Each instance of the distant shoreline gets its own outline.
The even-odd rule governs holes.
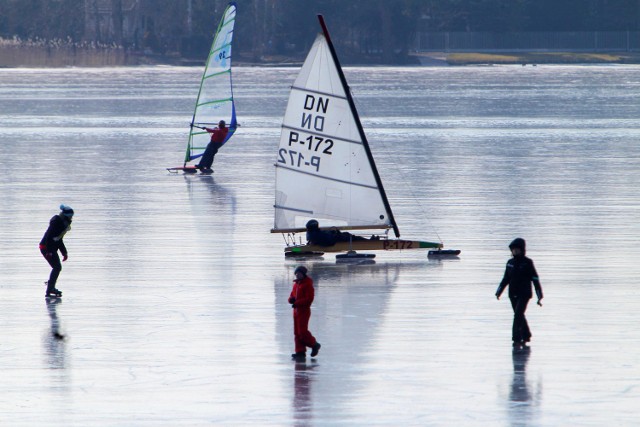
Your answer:
[[[464,52],[446,53],[442,52],[426,53],[418,53],[411,55],[419,61],[422,66],[430,66],[447,65],[454,66],[477,65],[495,65],[508,64],[523,65],[552,64],[559,65],[563,64],[582,65],[605,64],[640,64],[640,52],[568,52],[525,51],[521,52]]]
[[[68,46],[23,46],[0,44],[0,68],[50,68],[83,67],[92,68],[122,66],[165,65],[188,66],[204,66],[204,60],[190,59],[172,55],[162,55],[127,51],[121,47],[107,46],[90,46],[86,47]],[[409,64],[405,63],[400,65],[431,66],[503,65],[511,64],[520,65],[557,64],[589,65],[600,64],[640,64],[640,52],[580,52],[519,51],[517,52],[424,52],[408,54]],[[235,64],[246,66],[300,66],[302,58],[284,57],[265,57],[257,59],[240,57]],[[345,67],[362,65],[379,66],[390,65],[375,62],[359,63],[344,62]]]

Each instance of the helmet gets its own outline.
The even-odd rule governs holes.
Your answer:
[[[317,229],[319,228],[319,224],[317,220],[313,219],[311,219],[306,223],[306,227],[308,230],[313,229]]]
[[[63,204],[60,205],[61,213],[61,214],[68,218],[69,218],[73,217],[74,213],[74,212],[72,208]]]
[[[297,274],[299,272],[306,276],[308,271],[306,267],[302,266],[299,266],[295,269],[294,274]]]
[[[218,124],[220,127],[224,127],[226,124],[224,120],[220,120]]]

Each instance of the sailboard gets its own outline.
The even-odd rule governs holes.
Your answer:
[[[314,255],[326,252],[346,252],[350,255],[359,250],[387,250],[442,249],[443,243],[400,239],[400,232],[387,197],[354,102],[322,15],[317,15],[323,31],[316,38],[292,87],[283,121],[276,161],[276,176],[274,224],[271,233],[282,233],[286,243],[285,256]],[[378,230],[384,230],[384,235],[363,239],[337,242],[331,246],[303,243],[296,233],[304,233],[306,222],[312,219],[318,220],[321,230]],[[389,238],[388,234],[392,229],[396,238]]]
[[[171,172],[197,173],[197,168],[191,162],[200,158],[203,154],[210,140],[210,135],[204,128],[216,128],[220,120],[224,120],[229,129],[224,141],[223,145],[232,137],[238,127],[232,87],[231,61],[232,57],[232,43],[237,7],[235,2],[230,2],[225,10],[214,37],[205,66],[191,122],[187,146],[183,166],[179,167],[166,168]]]

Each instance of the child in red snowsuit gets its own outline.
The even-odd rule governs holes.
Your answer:
[[[314,357],[318,354],[321,345],[315,338],[308,329],[308,325],[311,313],[311,305],[314,299],[314,293],[313,282],[311,278],[307,276],[307,270],[305,266],[301,266],[296,268],[294,273],[296,277],[293,284],[293,288],[289,297],[288,302],[292,305],[293,309],[295,348],[295,352],[291,357],[295,359],[304,359],[306,356],[306,347],[312,348],[311,356]]]

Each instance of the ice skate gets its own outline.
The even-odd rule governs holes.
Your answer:
[[[57,298],[62,297],[62,292],[56,288],[50,289],[49,290],[48,281],[46,281],[44,282],[47,287],[46,294],[45,292],[45,297],[50,297]]]

